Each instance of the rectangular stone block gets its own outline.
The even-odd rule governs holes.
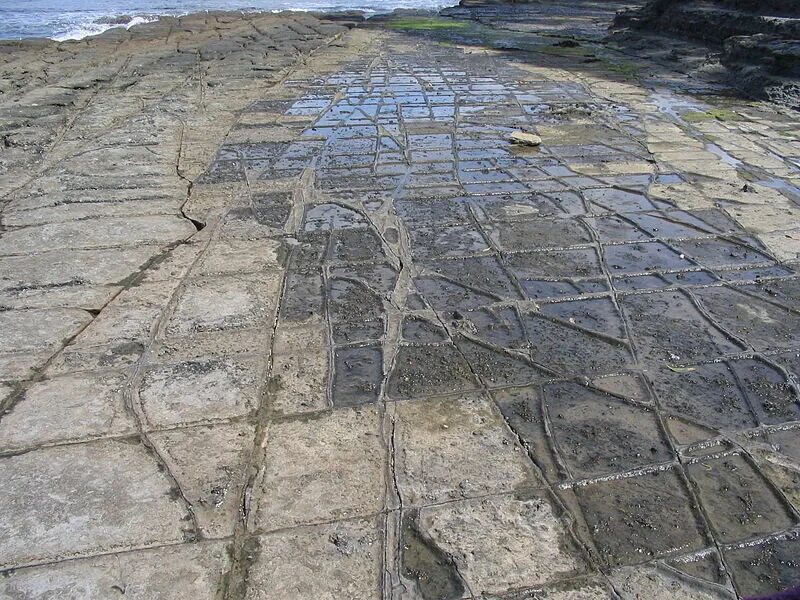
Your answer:
[[[104,600],[116,597],[123,597],[138,600],[215,600],[224,574],[229,567],[230,559],[224,542],[182,545],[96,557],[16,570],[0,578],[0,596],[9,600],[36,600],[44,598],[57,598],[61,600]]]
[[[280,415],[290,415],[324,410],[329,407],[327,387],[329,363],[328,333],[324,323],[294,327],[282,325],[277,328],[273,350],[272,384],[269,395],[269,408]]]
[[[104,441],[43,449],[0,459],[0,480],[4,481],[6,488],[0,499],[0,568],[10,568],[74,557],[179,542],[192,531],[191,520],[168,476],[162,471],[153,455],[142,445],[134,441]]]
[[[168,335],[185,335],[196,332],[219,331],[257,327],[266,325],[274,312],[280,290],[280,277],[275,273],[263,273],[261,274],[212,277],[191,280],[183,291],[167,328]]]
[[[499,594],[519,588],[529,588],[573,577],[586,569],[585,561],[559,518],[553,505],[544,494],[522,499],[503,495],[454,502],[421,509],[419,517],[419,528],[437,548],[453,558],[471,593],[483,597],[487,594]]]
[[[125,374],[112,373],[86,373],[43,380],[33,384],[0,420],[0,447],[4,450],[18,450],[41,445],[134,433],[137,428],[132,415],[126,409],[122,390],[126,382]]]
[[[321,415],[271,423],[266,432],[262,468],[253,493],[256,503],[253,519],[256,530],[269,530],[298,525],[374,514],[382,509],[385,489],[386,450],[380,436],[380,417],[375,408],[344,409]]]
[[[245,596],[246,600],[297,600],[346,598],[350,600],[378,600],[382,598],[381,587],[382,572],[383,534],[374,519],[339,522],[315,526],[295,528],[262,536],[257,541],[254,563],[250,566]]]
[[[457,398],[399,402],[396,406],[395,437],[397,480],[400,495],[407,506],[429,504],[493,493],[508,492],[521,487],[540,485],[541,481],[533,464],[507,428],[499,412],[489,400],[481,396],[476,395]]]
[[[234,357],[205,358],[168,365],[150,367],[144,376],[138,396],[148,425],[156,428],[213,421],[249,415],[256,410],[259,404],[260,385],[264,367],[256,357]]]

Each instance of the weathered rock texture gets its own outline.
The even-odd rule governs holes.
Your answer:
[[[721,52],[721,61],[731,71],[730,81],[739,88],[755,96],[772,99],[800,108],[800,86],[797,82],[800,71],[800,4],[791,0],[774,0],[762,2],[754,0],[707,0],[700,2],[681,0],[653,0],[640,9],[623,12],[618,16],[616,24],[661,33],[678,35],[704,43]]]
[[[5,55],[9,87],[0,103],[11,151],[5,155],[0,243],[0,482],[0,598],[255,600],[673,600],[734,600],[800,585],[800,394],[800,172],[797,115],[773,105],[730,100],[724,105],[663,89],[673,77],[643,59],[644,84],[621,52],[590,40],[610,22],[594,7],[570,15],[564,3],[550,28],[526,12],[505,23],[476,22],[407,16],[352,30],[308,16],[193,17],[76,44],[15,47]],[[515,130],[539,136],[536,148],[511,143]]]

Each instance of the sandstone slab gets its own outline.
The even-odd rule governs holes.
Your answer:
[[[182,541],[191,527],[185,507],[178,501],[171,482],[148,451],[135,441],[101,442],[40,450],[0,459],[0,473],[9,488],[0,501],[0,532],[5,541],[0,550],[0,566],[9,568],[73,557]]]
[[[212,600],[216,597],[223,575],[228,568],[230,560],[224,543],[192,544],[97,557],[17,570],[0,580],[0,594],[11,600],[33,600],[50,597],[68,600],[100,600],[120,595],[137,600],[178,600],[190,597],[200,600]]]
[[[375,408],[340,409],[322,415],[273,423],[267,429],[263,452],[263,466],[253,495],[257,502],[254,515],[254,526],[260,530],[269,530],[295,525],[370,515],[382,510],[385,487],[386,451],[380,436],[380,420]]]
[[[330,524],[296,528],[259,537],[255,563],[250,567],[245,597],[249,600],[304,600],[308,598],[323,600],[336,600],[343,596],[355,600],[376,600],[380,599],[382,536],[373,520],[352,520]]]
[[[0,422],[0,446],[4,450],[16,450],[61,442],[86,440],[98,437],[130,434],[136,431],[135,420],[126,407],[123,395],[126,378],[120,373],[107,372],[65,376],[41,381],[28,388],[14,406],[5,414]]]
[[[523,450],[505,427],[502,417],[490,401],[480,395],[447,399],[435,399],[424,401],[409,401],[397,403],[395,420],[395,440],[398,490],[405,504],[411,506],[453,500],[492,493],[509,492],[521,487],[538,485],[540,481],[534,467]]]
[[[585,562],[568,536],[566,528],[557,516],[553,504],[544,496],[535,496],[523,500],[512,496],[490,496],[429,507],[420,511],[420,528],[436,545],[453,558],[472,593],[480,594],[497,594],[520,588],[530,588],[561,579],[573,577],[585,569]]]

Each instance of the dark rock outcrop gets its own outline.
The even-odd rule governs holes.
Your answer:
[[[726,63],[733,65],[751,63],[756,63],[763,66],[770,74],[791,77],[800,77],[800,40],[782,39],[778,37],[763,34],[748,36],[734,36],[725,40],[723,56]]]
[[[759,97],[765,98],[800,110],[800,39],[782,39],[776,36],[761,34],[747,36],[733,36],[725,40],[721,60],[731,73],[731,78],[738,88],[748,91]]]
[[[800,39],[800,3],[783,0],[769,0],[754,7],[755,2],[748,0],[691,1],[683,0],[652,0],[641,9],[625,12],[617,17],[617,24],[684,36],[688,38],[712,44],[722,45],[726,39],[735,36],[765,34],[773,35],[786,39]]]
[[[719,60],[729,71],[731,84],[753,97],[774,100],[800,109],[800,2],[793,0],[652,0],[641,9],[620,12],[615,21],[615,27],[680,37],[704,44],[719,54]]]
[[[460,0],[459,6],[466,7],[482,6],[486,5],[507,4],[528,4],[532,2],[532,0]]]

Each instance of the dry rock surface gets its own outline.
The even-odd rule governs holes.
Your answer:
[[[686,81],[653,61],[632,58],[601,39],[617,3],[555,3],[537,12],[537,6],[458,8],[441,17],[396,17],[354,28],[308,15],[206,15],[165,21],[76,43],[6,43],[2,46],[0,290],[0,595],[4,598],[191,598],[199,600],[737,599],[800,586],[800,404],[800,129],[797,114],[775,105],[687,93]],[[539,138],[536,146],[513,144],[514,131]]]

